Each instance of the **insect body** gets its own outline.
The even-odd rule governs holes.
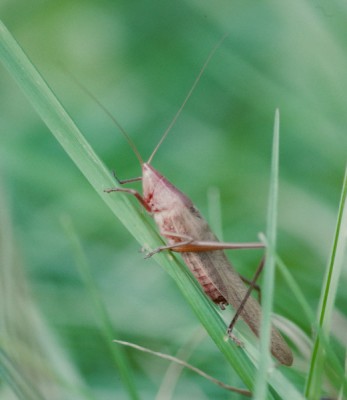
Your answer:
[[[236,309],[236,314],[228,329],[228,333],[232,338],[231,331],[238,316],[241,316],[255,334],[259,336],[261,316],[261,309],[259,303],[249,295],[261,270],[259,267],[249,289],[247,289],[239,275],[233,268],[224,253],[223,249],[250,248],[259,248],[264,246],[260,243],[246,243],[240,244],[219,242],[208,225],[190,199],[151,166],[151,161],[180,114],[198,82],[208,63],[216,50],[225,38],[226,34],[217,45],[211,51],[191,88],[178,111],[149,158],[147,162],[143,161],[136,147],[129,136],[116,120],[111,116],[114,121],[132,148],[142,167],[142,177],[129,180],[120,183],[142,180],[143,190],[143,195],[133,189],[123,188],[118,188],[106,190],[108,192],[117,191],[129,193],[135,196],[148,212],[153,216],[161,234],[167,240],[167,245],[154,250],[151,255],[163,250],[168,250],[180,252],[185,262],[211,300],[222,308],[229,303]],[[292,364],[293,357],[290,349],[278,331],[272,326],[271,337],[271,351],[280,363],[288,366]]]
[[[264,246],[259,243],[252,243],[240,244],[219,242],[205,220],[190,199],[157,171],[147,162],[142,164],[142,178],[143,196],[133,189],[119,188],[107,190],[126,192],[134,195],[148,212],[152,214],[162,236],[166,237],[167,245],[154,250],[150,255],[165,250],[180,252],[185,262],[211,300],[223,308],[229,303],[233,306],[255,334],[259,336],[261,316],[261,309],[259,303],[253,298],[249,296],[249,291],[242,281],[239,275],[233,268],[222,249],[249,248],[258,248]],[[281,364],[292,365],[293,357],[291,351],[278,331],[272,326],[271,337],[271,352]],[[231,327],[228,332],[230,335]]]

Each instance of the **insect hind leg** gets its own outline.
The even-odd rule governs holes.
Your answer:
[[[255,290],[257,293],[258,297],[258,301],[261,305],[262,294],[261,296],[261,288],[258,284],[254,283],[252,283],[253,281],[241,275],[239,275],[243,282],[248,285],[251,286],[252,286],[252,290]]]
[[[247,301],[250,296],[252,291],[255,287],[256,285],[257,287],[256,282],[259,276],[263,269],[265,262],[265,257],[263,257],[257,269],[253,278],[250,283],[250,287],[248,289],[235,314],[227,329],[227,333],[229,337],[233,338],[232,331],[237,321],[237,320],[242,312]]]
[[[171,245],[167,245],[161,246],[152,251],[147,254],[146,254],[145,258],[149,258],[158,253],[167,250],[178,251],[177,249],[181,248],[185,246],[189,246],[194,240],[195,239],[188,239],[188,240],[176,243]]]

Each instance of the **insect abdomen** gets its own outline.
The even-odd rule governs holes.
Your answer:
[[[182,253],[182,256],[185,262],[201,286],[208,297],[215,303],[223,307],[224,306],[228,305],[228,303],[224,296],[222,295],[207,275],[205,271],[201,266],[201,260],[197,260],[201,257],[201,253]]]

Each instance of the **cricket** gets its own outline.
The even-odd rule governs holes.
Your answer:
[[[111,117],[114,121],[133,150],[141,166],[142,173],[140,177],[124,180],[117,180],[121,185],[137,181],[142,181],[142,194],[131,188],[117,187],[104,190],[108,193],[119,192],[134,196],[143,207],[154,219],[160,234],[165,239],[166,245],[159,247],[148,253],[146,258],[162,251],[171,251],[180,253],[184,262],[197,280],[208,297],[223,310],[229,304],[234,308],[235,314],[227,330],[227,335],[237,343],[238,341],[232,333],[234,325],[239,317],[245,321],[255,335],[259,337],[261,318],[261,307],[258,301],[250,295],[253,289],[260,290],[256,283],[264,265],[264,257],[261,261],[253,278],[250,282],[238,274],[228,259],[224,251],[228,249],[249,249],[264,248],[263,244],[259,242],[251,243],[238,243],[220,242],[190,198],[178,189],[165,177],[151,165],[153,158],[179,116],[206,68],[211,58],[221,42],[219,42],[211,51],[187,95],[172,121],[154,149],[147,162],[144,162],[139,152],[130,137],[115,119]],[[270,349],[272,354],[282,365],[291,366],[293,361],[292,352],[282,336],[276,328],[272,325]],[[244,282],[248,282],[248,288]]]

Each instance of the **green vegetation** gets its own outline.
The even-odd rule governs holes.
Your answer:
[[[0,5],[2,20],[34,64],[30,63],[4,28],[0,38],[1,127],[0,144],[1,195],[0,200],[0,351],[1,398],[8,400],[13,393],[20,399],[91,399],[154,398],[157,393],[173,393],[173,398],[225,398],[229,393],[187,370],[181,374],[172,367],[164,378],[168,362],[112,343],[113,338],[136,343],[154,350],[175,355],[183,348],[180,357],[226,383],[243,388],[253,388],[257,379],[257,398],[316,398],[324,394],[343,397],[347,298],[345,293],[346,197],[346,124],[347,62],[344,45],[346,15],[336,1],[328,4],[271,1],[264,5],[246,1],[233,3],[185,2],[165,4],[158,2],[46,2],[42,5],[16,0]],[[207,193],[218,188],[221,200],[222,221],[211,221],[214,226],[222,225],[224,241],[256,241],[259,232],[266,232],[271,244],[269,254],[275,249],[280,258],[274,284],[264,281],[264,304],[270,312],[273,285],[273,310],[293,323],[281,321],[295,355],[293,368],[280,367],[267,375],[256,372],[257,342],[240,321],[235,332],[245,344],[246,351],[223,340],[224,323],[215,307],[208,301],[177,258],[162,253],[146,261],[138,247],[154,248],[161,242],[149,217],[127,196],[102,192],[115,184],[109,171],[115,169],[120,179],[138,176],[141,170],[128,144],[96,103],[70,77],[75,76],[111,111],[130,135],[146,160],[181,104],[211,49],[228,30],[229,34],[212,59],[182,114],[152,163],[191,198],[205,216],[209,215]],[[262,255],[260,250],[228,252],[240,274],[251,277]],[[275,162],[270,180],[273,119],[277,106],[281,112],[280,173],[277,182]],[[279,184],[279,207],[271,206],[267,217],[269,185],[272,202]],[[40,81],[36,68],[53,89],[53,93]],[[218,215],[218,204],[212,204],[210,214]],[[228,322],[233,314],[226,310],[221,316]],[[199,319],[207,334],[198,333]],[[263,346],[260,365],[266,366]]]

